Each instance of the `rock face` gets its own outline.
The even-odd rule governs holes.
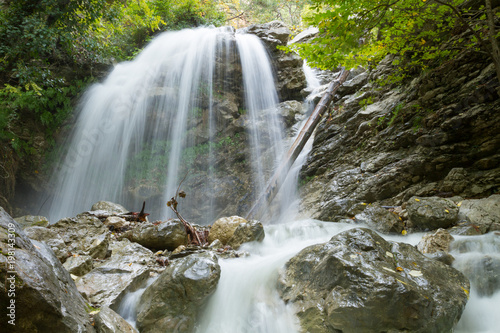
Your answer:
[[[167,250],[172,251],[179,246],[188,244],[188,237],[184,226],[180,220],[175,219],[175,220],[164,221],[157,225],[149,224],[143,224],[131,230],[124,233],[121,238],[126,238],[133,242],[138,243],[147,248],[155,250]]]
[[[0,261],[0,304],[3,310],[13,305],[15,309],[10,311],[11,317],[6,316],[5,311],[0,321],[1,328],[11,332],[66,332],[70,333],[79,332],[95,332],[87,313],[85,301],[76,288],[74,283],[69,274],[62,266],[50,247],[41,242],[33,241],[34,245],[20,228],[20,226],[0,207],[0,244],[1,248]],[[8,323],[9,320],[14,320],[15,326]]]
[[[400,206],[412,197],[443,197],[460,196],[464,198],[483,198],[496,193],[500,179],[500,132],[495,129],[500,121],[500,99],[497,92],[498,83],[491,60],[467,51],[443,66],[405,83],[395,92],[395,86],[378,86],[375,80],[392,73],[391,63],[393,59],[388,58],[376,69],[368,73],[368,80],[354,80],[352,85],[365,84],[355,92],[348,86],[330,110],[331,117],[322,121],[317,127],[312,150],[301,172],[303,183],[301,189],[302,209],[306,215],[326,221],[337,221],[341,218],[355,216],[351,209],[361,202],[391,206]]]
[[[409,219],[413,227],[421,230],[425,230],[427,229],[432,230],[440,228],[448,228],[454,225],[458,220],[458,215],[459,209],[456,203],[449,199],[434,197],[423,198],[413,197],[408,201],[407,210]]]
[[[206,301],[207,297],[214,292],[220,276],[220,269],[216,256],[210,253],[194,254],[187,257],[176,260],[147,288],[141,298],[138,306],[137,327],[141,333],[186,332],[191,332],[194,326],[195,320],[202,304]]]
[[[328,243],[311,246],[303,250],[289,261],[279,277],[279,291],[283,299],[294,304],[304,332],[395,332],[399,331],[420,332],[451,332],[454,325],[459,319],[466,304],[469,290],[469,282],[459,271],[422,255],[415,247],[404,243],[388,242],[371,230],[360,228],[346,231],[335,236]]]

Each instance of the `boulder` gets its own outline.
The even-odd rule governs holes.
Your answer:
[[[469,289],[469,283],[462,273],[451,267],[426,257],[410,244],[386,241],[373,231],[365,228],[354,228],[336,235],[329,242],[308,247],[287,262],[284,269],[280,272],[278,284],[279,292],[284,301],[294,304],[304,332],[327,332],[451,332],[454,326],[458,322],[467,302]]]
[[[450,233],[445,230],[441,228],[434,232],[427,233],[422,237],[421,241],[417,244],[417,248],[421,253],[426,254],[430,254],[435,253],[441,251],[448,252],[450,244],[454,239],[450,234]]]
[[[354,216],[357,223],[358,222],[363,223],[382,233],[401,233],[404,227],[404,224],[397,214],[389,211],[388,210],[377,205],[368,205],[364,210],[364,211]]]
[[[95,332],[86,311],[87,307],[83,298],[77,290],[73,281],[49,246],[41,242],[29,239],[18,224],[0,206],[0,277],[0,305],[4,310],[11,307],[7,315],[4,311],[0,322],[2,329],[11,332],[59,332],[63,333],[86,332]]]
[[[95,265],[94,269],[75,282],[78,289],[92,304],[100,306],[114,306],[119,303],[125,294],[136,290],[144,286],[147,280],[150,276],[150,267],[154,265],[154,255],[152,251],[136,243],[131,243],[129,240],[125,239],[121,241],[112,243],[110,247],[111,253],[111,257],[99,265]]]
[[[210,230],[208,238],[208,242],[211,243],[218,238],[224,245],[227,245],[232,236],[233,236],[234,232],[240,223],[244,223],[249,222],[242,217],[236,216],[232,216],[230,217],[223,217],[214,222]]]
[[[63,265],[67,271],[71,274],[75,276],[82,276],[90,272],[93,268],[93,258],[87,255],[73,255],[66,260]]]
[[[124,233],[120,237],[120,239],[129,239],[130,241],[138,243],[149,249],[158,250],[165,250],[174,251],[179,245],[188,245],[188,236],[182,222],[177,219],[171,219],[173,220],[164,221],[157,225],[146,223],[141,224],[137,227]]]
[[[137,327],[141,333],[186,332],[192,332],[196,318],[202,306],[210,295],[214,292],[220,277],[220,269],[217,258],[212,252],[194,254],[177,260],[171,263],[167,268],[145,291],[141,297],[137,309]]]
[[[242,244],[255,241],[260,242],[264,239],[265,235],[264,229],[262,223],[258,221],[249,221],[245,223],[240,223],[235,230],[233,234],[227,243],[234,249],[238,249]]]
[[[466,220],[478,228],[481,233],[485,233],[496,230],[500,230],[500,194],[495,194],[483,199],[469,200],[463,200],[460,205],[459,218],[461,220]]]
[[[49,221],[46,217],[40,216],[27,215],[25,216],[18,217],[14,219],[23,229],[27,227],[36,226],[45,227],[49,225]]]
[[[276,51],[276,47],[281,45],[282,46],[286,45],[288,41],[291,32],[283,22],[277,21],[273,21],[268,23],[262,24],[258,24],[252,25],[244,29],[245,32],[258,36],[266,45],[271,52]]]
[[[104,222],[105,226],[112,227],[114,231],[115,230],[120,229],[126,227],[130,225],[130,222],[126,221],[124,218],[117,216],[108,216]]]
[[[106,305],[100,309],[99,313],[95,315],[94,320],[97,333],[138,333],[138,331],[123,318],[114,311],[108,307]]]
[[[114,203],[107,201],[100,201],[92,205],[91,210],[92,211],[104,210],[105,211],[110,214],[121,214],[129,212],[127,209],[125,209],[122,205]]]
[[[286,101],[281,103],[276,106],[280,114],[284,121],[285,126],[288,128],[294,125],[297,121],[296,117],[304,113],[304,108],[301,102],[292,100],[290,101]]]
[[[459,209],[456,203],[450,199],[437,197],[413,197],[409,199],[406,209],[407,211],[409,220],[414,228],[422,230],[432,230],[440,228],[448,228],[453,226],[458,220],[458,215]]]
[[[103,259],[108,251],[110,231],[97,217],[84,213],[72,218],[66,218],[62,219],[50,226],[50,229],[59,234],[68,248],[71,254],[85,254],[95,258]]]
[[[57,257],[63,264],[70,255],[69,250],[61,236],[55,231],[51,229],[45,227],[35,226],[24,228],[24,230],[27,236],[32,239],[46,243],[54,252]]]

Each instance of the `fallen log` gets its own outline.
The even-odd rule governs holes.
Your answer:
[[[337,79],[331,82],[326,91],[303,127],[292,145],[288,151],[283,161],[280,165],[271,179],[262,195],[258,199],[247,215],[245,219],[257,219],[262,216],[264,210],[272,201],[278,192],[281,186],[284,182],[289,171],[296,159],[299,155],[306,143],[311,136],[331,102],[336,91],[346,79],[350,72],[342,69]]]

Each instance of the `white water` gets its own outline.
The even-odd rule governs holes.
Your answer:
[[[200,28],[165,33],[154,39],[134,61],[118,64],[105,81],[92,87],[83,98],[73,132],[68,139],[66,155],[61,160],[65,161],[55,172],[52,180],[55,196],[47,203],[49,219],[54,222],[63,217],[72,216],[90,209],[91,205],[102,199],[122,204],[131,210],[139,210],[144,199],[148,201],[147,211],[156,215],[156,219],[170,216],[166,203],[175,193],[186,172],[194,170],[186,161],[186,155],[198,154],[195,148],[209,147],[208,157],[202,162],[197,155],[191,163],[198,163],[206,172],[203,202],[213,202],[212,194],[215,183],[223,181],[227,176],[218,171],[213,162],[213,147],[220,141],[221,129],[217,127],[220,116],[213,107],[226,97],[219,92],[230,84],[244,87],[244,99],[241,106],[248,113],[247,128],[252,155],[247,158],[253,167],[252,184],[257,184],[257,193],[262,187],[266,176],[276,165],[283,152],[282,140],[283,134],[275,106],[278,102],[271,65],[262,42],[254,35],[236,34],[230,28]],[[235,59],[241,59],[242,82],[230,76],[227,68],[234,66]],[[204,212],[204,223],[211,223],[218,212],[212,203]],[[183,211],[188,211],[195,204],[189,195],[182,202]],[[201,117],[203,124],[203,133],[197,125]],[[155,199],[158,206],[151,207]],[[237,202],[242,198],[233,198]]]

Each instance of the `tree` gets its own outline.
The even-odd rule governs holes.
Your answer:
[[[346,0],[313,0],[314,4],[310,15],[304,18],[307,24],[318,27],[320,31],[319,36],[312,43],[294,45],[289,48],[307,58],[309,64],[326,69],[336,68],[340,65],[352,68],[360,65],[367,66],[377,63],[388,54],[400,56],[394,61],[395,65],[400,64],[403,71],[399,77],[404,79],[404,71],[421,70],[429,66],[437,65],[457,54],[465,46],[460,34],[468,30],[473,33],[466,47],[478,50],[489,32],[484,19],[468,24],[466,17],[475,19],[484,6],[475,9],[463,0],[385,0],[381,1],[369,0],[354,1]]]

